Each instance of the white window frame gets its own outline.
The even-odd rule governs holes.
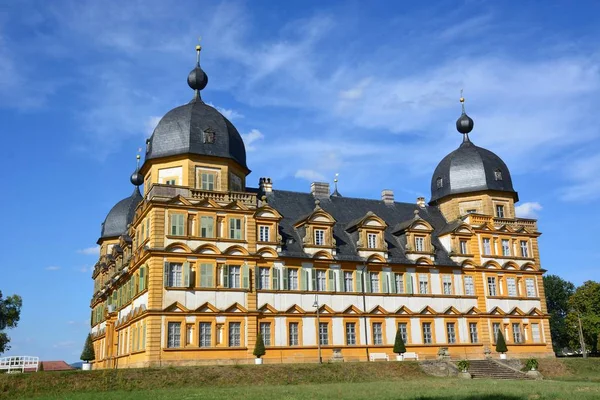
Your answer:
[[[371,292],[374,293],[379,293],[380,291],[380,285],[379,272],[371,272],[370,271],[369,276],[371,287]]]
[[[319,291],[326,291],[327,287],[327,275],[326,271],[321,269],[317,269],[316,272],[316,288],[314,288],[314,290]]]
[[[508,296],[513,297],[517,297],[518,295],[517,287],[516,283],[516,279],[511,277],[506,278],[507,286]]]
[[[486,255],[491,255],[491,240],[488,238],[483,238],[482,240],[483,254]]]
[[[356,323],[354,322],[346,322],[345,326],[346,334],[346,344],[349,345],[356,345]]]
[[[323,229],[314,229],[314,244],[318,246],[324,246],[325,244],[325,230]]]
[[[497,288],[496,277],[487,277],[488,295],[491,296],[497,296],[498,294]]]
[[[532,323],[531,325],[532,341],[535,343],[541,343],[541,328],[539,323]],[[535,330],[534,328],[535,326]]]
[[[241,345],[241,323],[239,322],[229,322],[228,343],[228,347],[240,347]]]
[[[464,276],[464,279],[465,295],[469,296],[473,296],[475,295],[475,291],[474,282],[473,276]]]
[[[494,343],[496,343],[498,338],[498,335],[501,330],[501,324],[499,323],[492,323],[492,327]]]
[[[167,348],[181,348],[181,322],[168,322],[167,327]]]
[[[168,287],[183,287],[184,282],[183,281],[183,263],[168,263]]]
[[[200,236],[203,238],[213,238],[215,237],[214,232],[214,217],[210,216],[200,216]]]
[[[346,292],[353,292],[354,290],[353,272],[349,271],[344,271],[344,288]]]
[[[502,239],[501,241],[502,251],[502,255],[505,256],[509,256],[511,255],[510,246],[510,240],[506,239]]]
[[[237,289],[241,288],[241,267],[238,265],[228,265],[230,266],[225,266],[230,269],[229,270],[229,280],[228,284],[229,288],[233,288]]]
[[[455,344],[456,342],[456,326],[454,322],[447,322],[446,325],[447,340],[449,344]]]
[[[537,297],[537,292],[535,286],[535,280],[532,278],[526,278],[525,281],[526,287],[526,291],[527,297]]]
[[[460,250],[461,254],[468,254],[468,244],[467,240],[459,240],[459,242]]]
[[[259,225],[259,241],[262,242],[269,242],[270,240],[270,226],[266,225]]]
[[[424,274],[419,274],[419,294],[429,294],[429,279],[428,275]]]
[[[215,184],[216,182],[216,173],[212,172],[200,172],[200,178],[201,182],[200,189],[203,190],[210,191],[214,191],[216,186]]]
[[[528,242],[524,240],[521,240],[520,243],[521,252],[521,256],[524,258],[528,258],[529,257],[529,253]]]
[[[260,332],[263,338],[264,345],[267,346],[271,346],[271,323],[269,322],[260,322],[259,326]]]
[[[443,293],[445,295],[453,295],[452,284],[452,276],[450,275],[442,275],[442,279]]]
[[[298,269],[294,268],[290,268],[289,270],[288,268],[288,286],[289,290],[298,290],[299,286],[298,277]]]
[[[328,331],[328,327],[329,327],[327,322],[320,322],[318,326],[318,339],[320,343],[320,345],[327,345],[329,344]]]
[[[242,240],[242,219],[240,218],[229,218],[229,239],[236,240]]]
[[[202,320],[199,324],[199,347],[212,347],[212,324],[209,322],[202,322]]]
[[[504,205],[500,204],[496,204],[496,217],[499,218],[505,218],[504,207]]]
[[[396,293],[400,294],[404,294],[405,293],[404,280],[404,274],[400,273],[396,273],[394,276],[394,284],[396,289]]]
[[[266,290],[270,289],[270,268],[266,267],[259,267],[259,271],[260,285],[259,289]]]
[[[425,244],[425,238],[421,236],[416,236],[414,240],[415,242],[415,251],[422,252],[424,252]]]
[[[399,322],[397,325],[397,329],[400,330],[400,333],[402,337],[404,343],[407,344],[408,342],[408,327],[407,323],[403,322]]]
[[[170,236],[185,236],[185,215],[180,213],[173,213],[170,217],[171,221],[170,226],[170,230],[169,232]]]
[[[513,342],[516,343],[523,343],[523,339],[522,328],[520,323],[512,323],[513,337]]]
[[[367,233],[367,240],[368,248],[373,249],[377,248],[377,234],[375,233]]]
[[[288,342],[289,346],[298,346],[299,344],[299,323],[297,322],[289,322],[288,325]]]
[[[469,334],[471,343],[479,343],[478,336],[478,330],[477,323],[475,323],[471,322],[470,324],[469,322]]]
[[[433,340],[432,333],[432,324],[429,322],[424,322],[423,321],[422,326],[423,344],[432,344]]]
[[[372,328],[373,344],[376,345],[383,345],[383,327],[381,322],[373,322],[372,324]]]

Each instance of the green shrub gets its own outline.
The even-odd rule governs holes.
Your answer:
[[[88,334],[80,359],[83,361],[88,362],[95,360],[95,354],[93,346],[91,334]]]
[[[263,339],[261,333],[258,333],[256,342],[255,347],[253,353],[253,355],[259,358],[265,355],[267,353],[266,352]]]
[[[496,344],[496,351],[499,353],[505,353],[508,351],[505,340],[505,339],[501,329],[498,332]]]
[[[531,358],[526,361],[526,366],[527,370],[537,370],[538,368],[538,362],[535,358]]]
[[[401,333],[402,332],[398,329],[396,333],[394,346],[393,351],[394,353],[398,354],[402,354],[406,352],[405,344],[402,337]]]
[[[467,372],[470,366],[470,362],[467,360],[460,360],[457,364],[458,367],[461,372]]]

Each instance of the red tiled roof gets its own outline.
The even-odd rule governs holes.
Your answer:
[[[70,370],[75,369],[69,365],[64,361],[42,361],[43,366],[43,370],[46,371],[57,371]]]

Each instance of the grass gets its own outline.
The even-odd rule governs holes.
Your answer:
[[[48,372],[33,374],[0,375],[0,399],[58,399],[62,400],[107,399],[133,400],[138,399],[261,399],[267,398],[286,399],[359,399],[482,400],[600,399],[600,359],[552,359],[540,361],[539,369],[549,381],[499,381],[448,379],[427,377],[416,362],[363,363],[271,365],[256,366],[242,365],[90,371]]]

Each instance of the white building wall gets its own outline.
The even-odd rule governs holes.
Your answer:
[[[462,278],[462,274],[461,270],[453,270],[454,282],[454,293],[457,295],[464,295],[463,285]]]
[[[339,317],[334,317],[331,321],[330,329],[332,329],[332,344],[337,346],[341,346],[345,345],[345,328],[343,324],[343,318]]]
[[[495,307],[500,307],[503,311],[508,313],[510,311],[515,307],[519,307],[523,312],[527,312],[533,308],[541,309],[541,302],[538,300],[530,300],[496,299],[492,299],[486,298],[486,304],[487,310],[484,311],[489,311]]]
[[[440,271],[436,269],[432,269],[430,270],[431,274],[430,276],[431,278],[431,293],[434,294],[440,294],[442,293],[441,286],[441,280],[439,272]]]
[[[205,291],[183,290],[166,290],[163,299],[163,307],[167,307],[177,301],[185,307],[191,310],[194,310],[203,304],[209,302],[217,308],[223,310],[228,308],[236,302],[246,308],[246,296],[245,292],[231,291]]]
[[[316,318],[312,317],[303,317],[302,332],[302,343],[304,346],[317,345],[316,334],[317,330],[316,323]]]
[[[274,325],[273,330],[275,338],[274,343],[275,346],[288,346],[287,331],[287,317],[274,317]]]
[[[420,318],[410,318],[410,322],[411,338],[412,339],[411,344],[422,344],[422,342],[421,323]]]
[[[435,338],[435,343],[446,343],[446,334],[445,319],[443,318],[435,318],[434,320]]]
[[[460,343],[469,343],[469,333],[468,329],[467,320],[464,318],[459,318],[458,323],[458,327],[459,337]]]
[[[385,344],[391,345],[395,344],[394,343],[397,327],[395,318],[391,317],[389,317],[385,319],[385,328],[384,328],[386,333],[387,343]]]

